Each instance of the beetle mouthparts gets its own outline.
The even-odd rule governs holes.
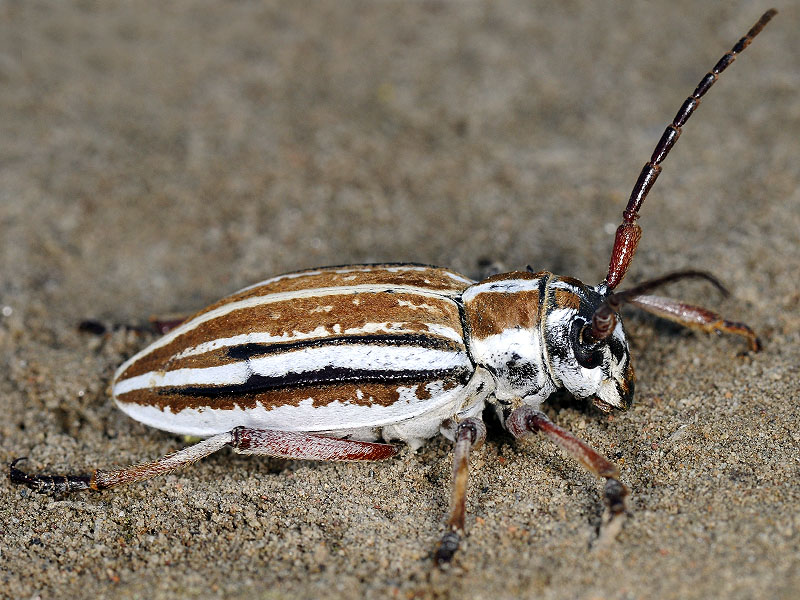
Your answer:
[[[612,405],[597,396],[593,396],[591,399],[595,407],[602,411],[606,413],[610,413],[614,408]]]

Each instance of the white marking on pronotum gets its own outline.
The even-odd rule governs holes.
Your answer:
[[[119,381],[114,385],[113,392],[117,396],[136,390],[154,388],[199,385],[232,385],[243,384],[253,374],[269,377],[280,377],[292,373],[312,372],[328,367],[362,370],[418,372],[436,370],[449,370],[461,368],[473,368],[465,352],[420,348],[410,346],[378,347],[368,344],[349,344],[341,347],[319,347],[305,348],[270,356],[259,357],[215,367],[177,369],[172,371],[153,371]]]
[[[468,302],[472,300],[478,295],[484,293],[503,293],[507,294],[512,293],[530,291],[538,291],[540,286],[540,278],[534,279],[514,279],[508,280],[492,281],[472,286],[465,291],[462,296],[464,301]]]
[[[563,289],[577,293],[581,291],[579,287],[570,282],[562,281],[555,279],[550,282],[550,288],[555,289]]]
[[[507,329],[500,333],[491,335],[483,339],[472,339],[471,347],[475,361],[479,364],[492,365],[497,369],[502,369],[514,357],[513,362],[522,362],[532,366],[536,377],[535,381],[528,381],[523,389],[519,382],[507,380],[501,377],[497,379],[494,394],[499,399],[505,400],[521,397],[529,399],[531,390],[536,390],[542,402],[556,388],[544,367],[543,350],[538,331],[521,327],[514,329]]]

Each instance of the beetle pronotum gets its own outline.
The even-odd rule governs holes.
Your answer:
[[[540,432],[605,481],[606,537],[614,537],[625,513],[626,487],[621,483],[617,467],[578,438],[551,422],[539,406],[561,388],[581,399],[590,399],[603,411],[629,408],[634,392],[634,374],[619,311],[625,303],[691,328],[744,336],[753,352],[761,345],[749,326],[724,319],[708,309],[649,294],[656,288],[679,279],[702,278],[723,289],[716,279],[701,271],[677,271],[617,293],[642,235],[637,216],[682,128],[711,86],[777,12],[770,9],[705,75],[668,126],[636,182],[616,234],[607,274],[596,287],[544,271],[503,273],[477,282],[446,269],[412,264],[381,264],[323,268],[282,275],[250,286],[202,310],[125,362],[115,373],[111,387],[117,406],[136,420],[163,430],[207,439],[150,463],[80,475],[29,475],[10,464],[10,480],[40,492],[63,493],[87,489],[100,490],[165,474],[231,445],[235,452],[299,459],[360,461],[386,459],[398,452],[388,441],[401,440],[414,447],[440,432],[454,442],[453,483],[447,529],[434,556],[439,563],[450,561],[463,534],[469,453],[484,440],[486,430],[481,417],[485,407],[494,407],[502,425],[518,439]]]

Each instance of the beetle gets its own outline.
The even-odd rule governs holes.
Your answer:
[[[696,270],[674,272],[617,292],[640,242],[639,211],[687,121],[718,78],[777,12],[768,10],[699,83],[667,127],[636,182],[616,233],[606,276],[596,287],[545,271],[510,272],[475,281],[448,269],[415,264],[348,265],[289,273],[252,285],[196,313],[121,365],[112,379],[112,393],[117,406],[131,417],[157,429],[206,439],[155,461],[112,470],[97,469],[88,474],[48,475],[26,473],[10,463],[9,480],[40,492],[61,493],[109,488],[170,472],[230,445],[235,452],[298,459],[355,461],[387,459],[397,453],[396,439],[416,448],[439,432],[454,442],[451,497],[447,528],[434,555],[438,564],[450,562],[463,536],[469,455],[487,436],[482,414],[493,407],[502,426],[518,439],[540,432],[606,482],[604,493],[607,514],[601,535],[612,540],[623,521],[627,491],[614,464],[571,433],[556,425],[541,410],[541,404],[561,389],[606,411],[627,409],[633,400],[635,377],[620,311],[625,303],[697,330],[738,335],[745,338],[751,351],[761,350],[760,340],[749,326],[725,319],[710,310],[649,293],[665,284],[688,278],[704,279],[723,291],[722,285],[710,274]]]

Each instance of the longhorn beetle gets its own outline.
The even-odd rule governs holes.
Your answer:
[[[702,278],[724,291],[717,279],[701,271],[677,271],[621,291],[615,291],[627,272],[641,236],[638,213],[684,126],[712,85],[777,12],[769,10],[701,80],[666,129],[635,184],[616,235],[605,280],[595,286],[544,271],[503,273],[477,282],[447,269],[413,264],[380,264],[320,268],[282,275],[250,286],[197,313],[118,367],[111,387],[116,405],[133,418],[158,429],[207,439],[152,462],[78,475],[30,475],[10,464],[10,480],[40,492],[63,493],[89,489],[100,490],[168,473],[230,445],[238,453],[311,460],[358,461],[386,459],[398,453],[396,446],[378,441],[402,440],[413,448],[440,432],[455,443],[449,520],[434,559],[441,564],[451,560],[463,536],[469,453],[485,439],[486,429],[480,417],[487,405],[494,408],[503,426],[517,439],[541,432],[591,472],[606,480],[604,496],[608,514],[601,535],[613,539],[624,517],[626,490],[615,465],[575,436],[552,422],[539,407],[560,388],[604,411],[628,409],[634,393],[634,373],[619,311],[626,303],[693,329],[742,335],[753,352],[760,350],[760,341],[746,324],[726,320],[710,310],[649,293],[665,284],[688,278]]]

